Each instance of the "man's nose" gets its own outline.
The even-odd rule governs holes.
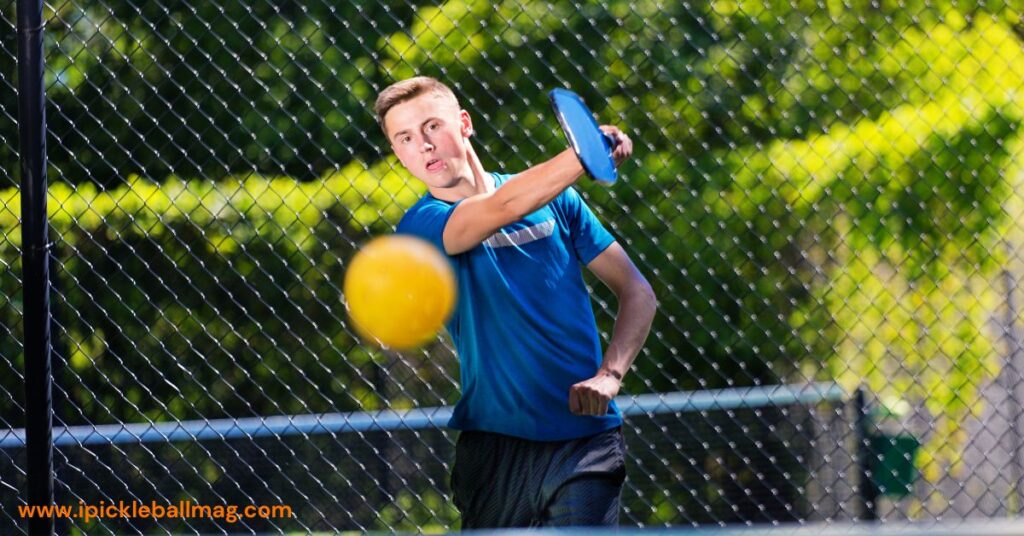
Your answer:
[[[431,143],[429,139],[424,139],[422,144],[421,146],[421,150],[422,152],[426,152],[433,151],[436,147]]]

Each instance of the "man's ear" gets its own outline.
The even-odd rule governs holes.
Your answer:
[[[472,122],[471,118],[466,110],[461,110],[460,115],[461,131],[463,136],[468,138],[473,135],[473,129]]]

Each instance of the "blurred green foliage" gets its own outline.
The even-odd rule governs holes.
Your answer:
[[[91,185],[52,184],[48,206],[53,235],[58,238],[54,308],[59,319],[54,335],[68,369],[57,373],[58,385],[71,400],[66,417],[73,422],[107,423],[243,415],[262,415],[380,408],[380,393],[370,384],[375,353],[359,346],[346,328],[340,293],[345,261],[368,235],[386,232],[423,191],[389,158],[369,167],[357,161],[314,182],[299,183],[290,178],[226,177],[217,183],[169,178],[160,185],[135,176],[130,184],[103,193]],[[20,208],[19,192],[11,188],[0,193],[4,206],[0,219],[5,229],[16,229]],[[16,268],[20,261],[19,232],[0,244],[0,262]],[[4,325],[17,330],[21,310],[16,301],[5,299],[0,305]],[[20,297],[18,269],[4,270],[2,284],[8,298]],[[0,338],[3,355],[19,355],[17,338]],[[3,387],[14,394],[20,390],[17,377],[6,377]]]

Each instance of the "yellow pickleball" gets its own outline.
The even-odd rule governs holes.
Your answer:
[[[433,340],[449,317],[455,305],[457,296],[455,275],[448,260],[435,246],[421,239],[405,235],[390,235],[372,239],[352,258],[345,275],[343,288],[349,315],[357,332],[367,340],[396,350],[412,350]]]

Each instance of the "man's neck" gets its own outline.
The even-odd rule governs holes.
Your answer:
[[[475,195],[492,192],[496,187],[493,176],[485,171],[472,146],[467,139],[466,143],[467,149],[467,160],[465,168],[459,175],[459,180],[454,187],[442,188],[429,188],[430,195],[438,199],[449,202],[456,202]]]
[[[447,188],[428,188],[431,195],[438,199],[449,202],[456,202],[467,198],[476,195],[489,192],[495,189],[493,178],[485,172],[483,180],[471,173],[461,175],[459,182],[455,186]]]

